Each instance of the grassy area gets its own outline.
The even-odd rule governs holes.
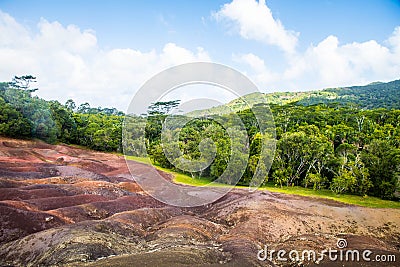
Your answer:
[[[383,200],[379,198],[367,196],[365,197],[353,195],[346,194],[338,195],[334,193],[330,190],[325,189],[321,190],[315,190],[301,187],[297,186],[289,187],[275,187],[273,183],[268,183],[268,184],[259,188],[258,190],[266,190],[274,192],[297,195],[318,198],[322,198],[329,199],[337,201],[344,203],[351,204],[368,207],[377,208],[400,208],[400,202],[394,201]],[[181,173],[175,172],[171,170],[157,166],[157,170],[158,169],[171,174],[175,177],[173,180],[175,183],[196,186],[209,186],[210,180],[205,178],[192,178],[191,176]],[[150,159],[141,157],[127,156],[128,159],[140,162],[147,164],[151,164]],[[216,184],[212,186],[229,186],[224,184]],[[245,186],[235,186],[238,188],[248,188]]]
[[[173,170],[168,169],[158,166],[156,166],[156,168],[165,172],[168,173],[172,174],[174,177],[173,181],[177,183],[186,184],[196,186],[201,186],[206,185],[211,182],[210,181],[206,179],[194,179],[191,177],[185,174],[177,172],[171,171]],[[125,158],[139,162],[147,164],[152,164],[149,158],[132,156],[125,156]]]
[[[281,188],[269,184],[259,189],[261,190],[268,190],[274,192],[284,193],[298,195],[311,197],[324,198],[333,200],[349,204],[377,208],[400,208],[400,202],[394,201],[383,200],[379,198],[368,196],[360,196],[345,194],[338,195],[327,189],[317,190],[310,189],[297,186],[291,187],[285,187]]]
[[[150,159],[145,157],[129,156],[125,156],[125,158],[129,160],[133,160],[139,162],[147,164],[151,164],[151,163]],[[118,154],[121,155],[123,154]]]

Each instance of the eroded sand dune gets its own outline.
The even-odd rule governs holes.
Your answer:
[[[397,262],[388,263],[384,266],[396,266],[400,260],[400,211],[393,209],[375,209],[346,205],[332,201],[273,193],[266,191],[249,192],[236,189],[214,203],[206,206],[193,208],[180,208],[168,206],[147,195],[131,178],[124,159],[118,155],[95,152],[62,145],[53,146],[44,143],[0,138],[0,265],[33,266],[173,266],[228,266],[321,265],[338,266],[344,264],[325,259],[321,262],[308,261],[292,263],[275,260],[259,261],[256,253],[267,244],[270,249],[298,250],[311,249],[318,251],[328,248],[336,248],[337,238],[346,238],[349,249],[368,249],[376,253],[396,255]],[[360,261],[345,266],[381,266],[376,262],[368,263]],[[142,169],[144,164],[136,163]]]

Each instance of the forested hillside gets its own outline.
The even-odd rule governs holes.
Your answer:
[[[37,138],[50,143],[60,142],[85,146],[94,149],[105,151],[121,151],[121,127],[124,116],[124,114],[114,108],[92,108],[87,102],[77,107],[73,100],[68,100],[64,105],[56,101],[47,101],[36,96],[32,96],[32,92],[38,89],[31,89],[31,84],[35,83],[35,78],[31,76],[23,76],[17,77],[10,83],[0,83],[0,135],[21,138]]]
[[[288,186],[297,185],[317,189],[326,188],[339,194],[345,192],[360,195],[372,195],[387,199],[395,198],[399,185],[400,147],[400,110],[398,92],[399,80],[390,83],[369,85],[365,87],[353,87],[346,89],[329,89],[322,91],[320,99],[303,97],[310,93],[297,93],[281,95],[277,99],[287,99],[287,104],[277,101],[270,105],[276,125],[266,125],[269,134],[262,134],[252,111],[248,109],[236,112],[243,123],[249,139],[249,155],[231,152],[231,142],[240,142],[231,139],[225,129],[210,118],[201,118],[193,120],[182,128],[171,129],[166,133],[171,135],[180,134],[175,143],[163,144],[161,137],[162,122],[166,119],[165,113],[171,106],[176,106],[178,101],[155,103],[150,107],[148,116],[132,116],[126,127],[125,152],[130,155],[143,156],[146,152],[155,164],[165,167],[175,169],[189,160],[199,160],[201,155],[199,143],[209,137],[215,144],[216,156],[208,167],[196,172],[188,172],[193,177],[204,177],[213,181],[222,174],[234,154],[238,162],[248,162],[239,184],[248,185],[259,163],[262,140],[274,138],[276,146],[272,167],[265,176],[264,183],[273,183],[277,186]],[[61,142],[80,145],[103,151],[122,151],[122,126],[124,119],[123,113],[115,109],[93,108],[86,103],[76,107],[72,99],[63,104],[56,101],[46,101],[32,95],[31,84],[35,81],[33,76],[15,77],[12,83],[0,83],[0,135],[21,138],[38,138],[50,143]],[[183,155],[175,162],[169,162],[164,153],[164,148],[177,144]],[[229,125],[234,125],[234,113],[218,117]],[[314,104],[324,99],[328,99],[326,103]],[[388,108],[383,108],[384,101],[388,101]],[[224,182],[231,183],[228,176]],[[141,135],[139,131],[145,131],[145,136]]]
[[[294,104],[287,105],[270,105],[275,118],[277,145],[272,166],[264,182],[273,182],[277,186],[288,186],[297,185],[317,189],[328,188],[339,194],[345,192],[360,195],[373,195],[388,199],[393,198],[398,187],[400,156],[400,110],[392,109],[363,110],[351,107],[343,107],[332,105],[299,106]],[[179,139],[176,144],[161,142],[161,124],[166,115],[161,114],[151,116],[147,119],[136,117],[132,120],[141,127],[131,125],[127,132],[132,135],[126,152],[140,157],[146,143],[148,153],[153,162],[167,168],[179,169],[178,165],[186,160],[201,160],[200,142],[209,137],[215,142],[217,154],[211,165],[197,173],[188,173],[194,177],[206,177],[213,180],[219,177],[227,167],[233,154],[231,147],[232,143],[237,144],[238,140],[231,140],[226,132],[219,124],[209,119],[195,119],[181,129],[177,128],[164,133],[171,136],[179,133]],[[239,161],[247,161],[247,166],[239,184],[248,185],[254,174],[259,163],[262,141],[272,137],[268,135],[262,135],[258,129],[256,120],[251,110],[245,110],[238,113],[246,128],[250,140],[249,157],[244,152]],[[184,155],[175,159],[172,163],[164,154],[164,150],[178,144]],[[146,126],[146,141],[135,139],[137,130]],[[234,125],[232,115],[226,115],[218,120],[225,120],[227,125]],[[231,183],[228,178],[225,183]],[[141,148],[138,144],[143,144]]]
[[[364,86],[356,86],[340,88],[332,88],[310,93],[309,95],[299,100],[298,104],[305,105],[311,105],[323,103],[327,104],[332,103],[338,103],[342,105],[352,104],[359,108],[366,109],[382,108],[391,109],[398,109],[400,106],[400,79],[385,83],[377,82]]]
[[[387,83],[377,82],[364,86],[341,87],[337,88],[329,88],[321,90],[304,92],[291,92],[257,93],[253,93],[231,101],[225,105],[214,107],[207,110],[195,111],[191,113],[194,115],[200,115],[208,113],[225,113],[229,110],[241,111],[256,104],[262,103],[283,105],[293,103],[293,104],[307,106],[319,104],[333,104],[341,106],[346,106],[350,105],[362,109],[373,109],[377,108],[396,109],[400,108],[400,80],[396,80]]]

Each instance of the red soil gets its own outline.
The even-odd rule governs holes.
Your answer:
[[[322,250],[327,247],[335,248],[337,237],[347,238],[350,248],[368,248],[374,251],[395,254],[400,258],[400,211],[392,209],[373,209],[342,204],[334,201],[286,195],[264,191],[251,192],[236,189],[210,205],[194,208],[180,208],[167,206],[146,194],[133,180],[123,157],[117,155],[97,152],[64,145],[49,145],[39,141],[29,141],[0,138],[0,265],[27,266],[72,266],[85,265],[92,262],[93,266],[182,266],[186,264],[214,266],[221,264],[229,266],[263,266],[267,264],[287,265],[281,262],[259,262],[256,257],[258,249],[268,244],[277,249],[311,249]],[[132,164],[145,172],[148,167],[140,163]],[[161,172],[166,179],[172,178]],[[291,265],[302,265],[298,262]]]

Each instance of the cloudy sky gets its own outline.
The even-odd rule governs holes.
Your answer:
[[[9,81],[15,75],[31,74],[37,77],[39,89],[38,95],[46,99],[56,99],[63,103],[71,97],[79,104],[87,101],[93,106],[116,107],[124,111],[134,94],[147,79],[166,68],[182,63],[198,61],[212,61],[230,66],[249,76],[263,92],[284,91],[298,91],[350,85],[360,85],[375,81],[388,81],[400,78],[400,0],[258,0],[169,1],[155,0],[151,1],[43,0],[32,1],[18,0],[0,0],[0,81]]]

